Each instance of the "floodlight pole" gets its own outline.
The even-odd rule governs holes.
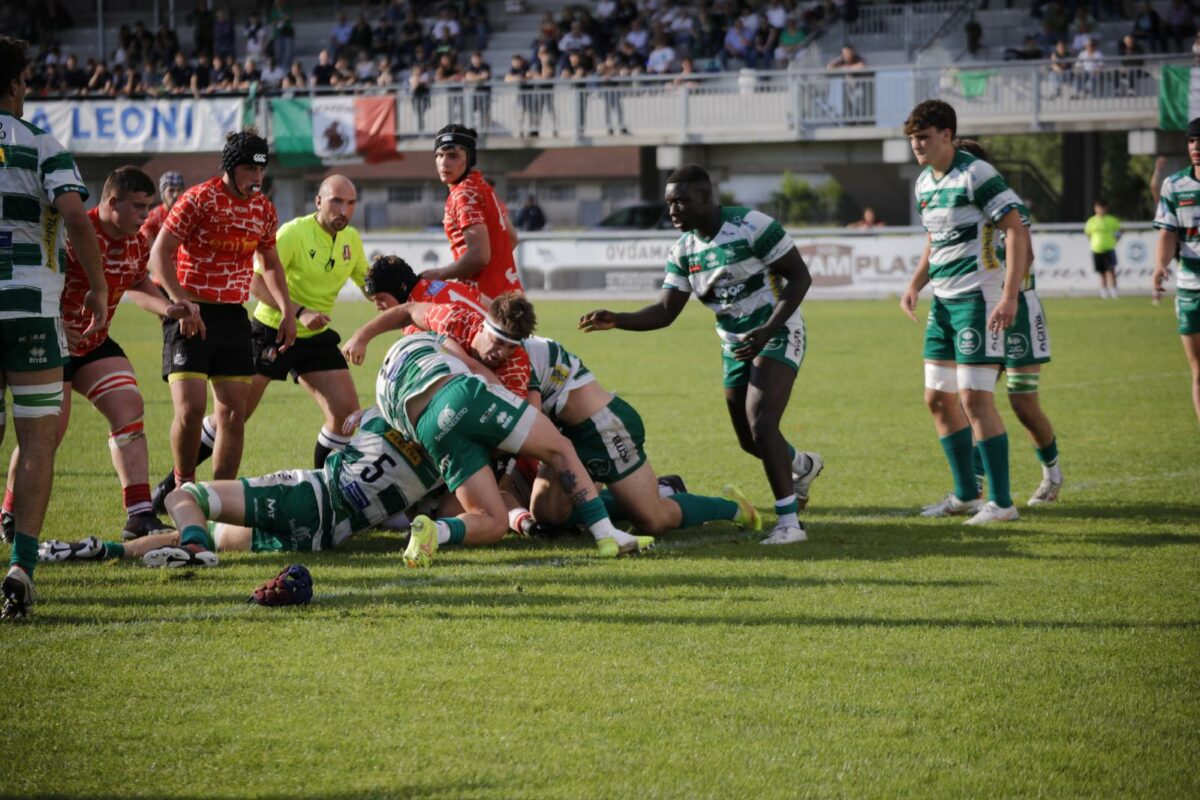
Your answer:
[[[98,59],[101,63],[106,61],[106,43],[104,19],[104,0],[96,0],[97,4],[96,9],[97,15]]]

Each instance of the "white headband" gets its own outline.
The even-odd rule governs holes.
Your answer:
[[[484,326],[490,333],[502,341],[514,345],[522,345],[522,340],[514,337],[501,328],[487,315],[484,320]]]

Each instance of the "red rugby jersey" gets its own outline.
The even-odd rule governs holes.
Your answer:
[[[457,303],[437,304],[425,314],[425,320],[430,331],[445,335],[459,343],[466,351],[471,352],[471,341],[483,327],[484,316],[467,306]],[[504,386],[521,398],[527,398],[531,367],[529,357],[523,347],[516,347],[506,361],[500,367],[492,370]]]
[[[514,261],[504,220],[506,216],[493,190],[478,170],[472,170],[466,178],[451,187],[446,201],[443,224],[455,261],[467,250],[463,230],[473,225],[486,224],[491,256],[488,264],[471,278],[460,278],[461,282],[476,287],[482,295],[492,299],[507,291],[524,291]]]
[[[145,221],[141,227],[140,231],[147,241],[152,241],[156,238],[166,219],[169,210],[164,204],[160,204],[150,211]]]
[[[439,280],[431,281],[423,278],[418,280],[411,292],[408,301],[414,303],[458,303],[466,305],[482,314],[487,314],[487,309],[484,301],[477,288],[455,281],[443,281]]]
[[[181,240],[176,256],[176,275],[183,287],[201,299],[212,302],[242,304],[247,301],[253,273],[253,253],[275,247],[278,221],[275,205],[261,192],[249,198],[235,197],[223,184],[222,177],[218,176],[186,190],[172,207],[162,228]]]
[[[105,233],[100,223],[98,207],[87,212],[96,232],[108,290],[108,320],[104,326],[76,344],[71,350],[71,356],[81,356],[93,350],[105,341],[117,306],[126,290],[142,281],[148,273],[149,245],[141,233],[119,239],[111,239]],[[68,238],[67,253],[68,257],[62,300],[63,321],[66,329],[78,334],[83,332],[92,320],[84,305],[84,299],[91,285]]]

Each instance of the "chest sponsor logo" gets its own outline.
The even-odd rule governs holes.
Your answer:
[[[508,412],[501,411],[496,417],[496,422],[501,428],[508,428],[514,419]]]
[[[479,423],[484,423],[494,415],[498,408],[498,404],[493,402],[489,406],[484,413],[479,419]]]

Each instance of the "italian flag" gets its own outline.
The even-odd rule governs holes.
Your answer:
[[[1187,66],[1163,65],[1162,70],[1159,97],[1159,127],[1164,130],[1185,130],[1190,120],[1200,116],[1200,70]]]
[[[396,150],[396,100],[390,96],[369,97],[331,96],[293,99],[271,99],[270,104],[275,156],[281,164],[292,166],[312,166],[331,163],[378,162],[400,157]]]

